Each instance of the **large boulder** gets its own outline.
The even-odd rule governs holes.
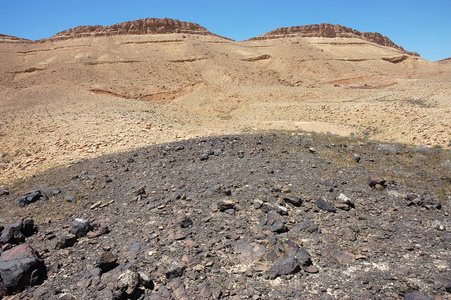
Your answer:
[[[26,287],[35,285],[41,283],[46,277],[46,268],[43,261],[38,256],[35,250],[30,246],[25,243],[2,253],[0,257],[0,275],[1,281],[7,294],[12,294],[21,291]]]

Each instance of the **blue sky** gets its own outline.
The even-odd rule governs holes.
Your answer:
[[[451,57],[451,0],[431,0],[427,1],[411,0],[297,0],[260,1],[254,0],[209,1],[199,0],[184,1],[176,0],[171,1],[157,0],[108,0],[0,0],[0,33],[35,40],[51,36],[63,30],[81,25],[107,25],[132,20],[150,17],[161,18],[165,17],[197,23],[214,33],[237,40],[241,40],[256,36],[280,27],[325,23],[339,24],[361,31],[379,32],[407,50],[418,52],[423,58],[433,61]]]

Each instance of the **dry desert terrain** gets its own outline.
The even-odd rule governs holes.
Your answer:
[[[382,45],[351,34],[329,34],[324,30],[306,36],[299,33],[282,31],[239,42],[212,34],[199,26],[188,23],[191,30],[174,30],[166,25],[158,33],[110,34],[95,34],[83,27],[58,34],[51,38],[33,42],[7,36],[0,36],[0,184],[26,177],[56,165],[67,164],[82,159],[158,143],[211,135],[243,133],[271,129],[316,131],[342,135],[356,135],[366,138],[420,145],[449,147],[451,132],[451,61],[430,62],[402,49]],[[140,20],[129,23],[142,26]]]

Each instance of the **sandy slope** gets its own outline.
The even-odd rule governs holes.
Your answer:
[[[304,38],[294,37],[278,39],[236,42],[216,36],[181,34],[171,34],[92,37],[35,43],[9,42],[0,43],[0,183],[30,175],[52,166],[141,146],[191,137],[269,129],[298,129],[347,135],[352,133],[374,139],[449,147],[451,132],[451,62],[429,62],[417,57],[406,55],[396,49],[380,46],[357,38]]]

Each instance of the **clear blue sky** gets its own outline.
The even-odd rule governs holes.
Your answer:
[[[66,29],[82,25],[109,25],[125,21],[151,17],[160,18],[164,17],[197,23],[214,33],[237,40],[241,40],[256,36],[280,27],[325,23],[340,24],[360,31],[379,32],[407,50],[418,52],[423,58],[433,61],[451,57],[451,0],[307,0],[280,0],[276,1],[262,0],[244,0],[214,1],[194,0],[188,1],[172,0],[108,0],[0,0],[0,33],[34,40],[48,37]]]

